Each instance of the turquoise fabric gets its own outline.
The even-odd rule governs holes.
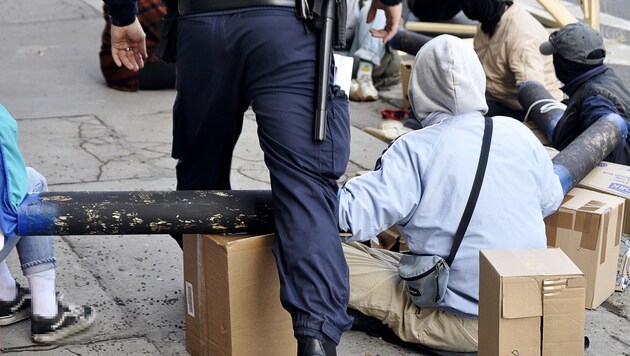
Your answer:
[[[17,225],[17,208],[27,194],[28,186],[28,181],[25,164],[24,160],[18,147],[18,136],[17,123],[7,110],[0,103],[0,210],[0,226],[5,236],[5,240],[16,235]]]

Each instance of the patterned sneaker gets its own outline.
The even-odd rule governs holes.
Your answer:
[[[10,302],[6,302],[0,301],[0,326],[7,326],[13,324],[31,317],[31,296],[29,288],[22,287],[19,283],[16,282],[17,294],[16,299]],[[63,300],[64,296],[62,292],[56,291],[56,299],[58,303]]]
[[[52,343],[80,332],[88,328],[95,321],[95,311],[93,307],[87,305],[83,306],[65,305],[58,302],[58,312],[56,317],[49,319],[36,316],[33,316],[31,323],[32,341],[38,343]]]
[[[13,324],[31,317],[31,304],[30,293],[27,288],[23,288],[20,284],[16,282],[17,294],[16,298],[12,301],[8,302],[0,301],[0,326],[5,326]]]

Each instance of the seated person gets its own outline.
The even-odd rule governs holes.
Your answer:
[[[32,341],[38,343],[53,343],[87,329],[95,321],[95,311],[90,305],[74,306],[61,302],[61,294],[55,292],[55,276],[56,260],[54,254],[54,241],[52,236],[32,236],[21,238],[13,235],[0,250],[0,326],[7,326],[32,317],[31,322],[31,333]],[[0,136],[2,146],[3,168],[7,175],[2,181],[7,185],[1,189],[12,202],[3,202],[17,207],[27,192],[43,192],[48,190],[45,178],[32,168],[26,167],[17,146],[17,125],[8,112],[0,104]],[[27,280],[30,288],[22,287],[13,277],[6,262],[5,258],[16,244],[23,273]],[[5,239],[4,232],[7,225],[7,218],[2,215],[2,229],[0,229],[0,239]]]
[[[461,7],[460,0],[444,0],[440,1],[430,0],[407,0],[407,5],[410,12],[421,21],[426,22],[441,22],[452,19],[454,17],[461,11]]]
[[[558,100],[562,100],[563,96],[559,88],[560,83],[556,77],[552,61],[539,53],[538,46],[548,38],[548,31],[530,13],[511,1],[485,0],[461,0],[463,13],[469,18],[480,22],[474,38],[474,48],[480,60],[486,75],[486,97],[489,108],[488,115],[493,116],[500,115],[511,116],[523,122],[526,113],[518,102],[516,94],[518,86],[524,82],[530,80],[542,83],[552,96]]]
[[[540,45],[540,52],[546,55],[553,55],[553,62],[557,76],[564,85],[561,89],[570,98],[565,101],[567,106],[553,133],[552,143],[555,148],[562,150],[592,124],[601,117],[610,113],[619,114],[630,126],[630,92],[613,70],[604,64],[606,52],[601,34],[590,26],[580,23],[573,23],[549,35],[549,40]],[[614,150],[605,160],[630,166],[630,137],[626,137],[624,144]]]
[[[546,248],[547,243],[543,218],[555,211],[563,201],[563,191],[547,152],[530,130],[515,120],[505,117],[492,118],[494,128],[486,171],[474,212],[461,244],[452,264],[446,294],[438,308],[420,308],[414,305],[397,270],[401,254],[391,251],[371,248],[353,241],[367,241],[394,224],[413,254],[448,256],[471,189],[479,160],[487,106],[485,102],[485,73],[473,49],[457,37],[442,34],[424,45],[417,54],[410,79],[409,94],[412,109],[424,128],[399,136],[379,158],[373,171],[347,181],[340,190],[339,231],[351,231],[353,235],[343,247],[350,274],[350,308],[381,321],[403,340],[446,351],[475,352],[478,346],[477,328],[479,284],[479,249]]]
[[[384,11],[378,11],[373,22],[369,24],[365,21],[372,1],[367,0],[360,9],[358,0],[347,0],[346,38],[348,47],[347,51],[339,51],[338,53],[351,56],[355,59],[354,79],[350,88],[349,99],[356,101],[373,101],[379,99],[379,93],[377,89],[391,86],[400,82],[400,58],[395,51],[391,50],[380,38],[373,37],[370,32],[371,28],[379,29],[384,28],[386,21]]]
[[[108,86],[114,89],[127,91],[170,89],[175,87],[175,65],[165,63],[155,56],[156,47],[160,37],[161,25],[161,19],[166,15],[166,9],[161,0],[139,0],[137,17],[146,35],[146,48],[148,57],[143,68],[137,72],[115,65],[111,53],[110,21],[107,6],[103,5],[103,11],[105,22],[105,27],[102,34],[101,48],[99,54],[101,70]]]

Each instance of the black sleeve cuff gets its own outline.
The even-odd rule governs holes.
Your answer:
[[[114,25],[120,27],[127,26],[133,23],[135,20],[137,12],[137,3],[132,3],[134,4],[116,5],[108,4],[109,16],[110,22]]]
[[[385,5],[390,5],[388,6],[396,5],[402,2],[402,0],[381,0],[381,2]]]

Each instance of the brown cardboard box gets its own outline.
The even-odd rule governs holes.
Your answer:
[[[549,155],[552,159],[559,154],[560,151],[552,147],[546,146],[544,147]]]
[[[274,235],[247,236],[243,235],[184,235],[184,273],[186,300],[186,349],[194,356],[205,355],[209,356],[228,355],[294,355],[298,347],[294,338],[290,314],[281,307],[279,296],[279,281],[276,265],[271,251]]]
[[[404,238],[397,229],[395,225],[382,232],[377,235],[375,239],[370,240],[370,247],[374,248],[390,250],[395,252],[406,253],[410,252],[409,248]]]
[[[378,234],[375,239],[370,240],[370,247],[375,248],[390,250],[396,247],[396,243],[399,242],[400,234],[395,226],[393,226]]]
[[[410,78],[412,67],[414,60],[401,60],[400,64],[401,80],[402,87],[403,105],[403,109],[410,109],[410,103],[408,95],[408,86]]]
[[[545,218],[548,246],[561,248],[581,270],[585,273],[587,282],[586,303],[587,308],[594,309],[609,297],[615,291],[617,262],[619,251],[621,232],[621,221],[623,214],[624,200],[614,196],[584,189],[574,188],[566,196],[561,206],[557,212]]]
[[[480,250],[480,273],[478,335],[479,355],[489,356],[500,355],[542,355],[546,356],[559,355],[583,355],[585,309],[584,308],[585,288],[585,277],[579,269],[560,249],[522,249],[520,250]]]
[[[375,239],[370,240],[370,247],[380,249],[390,250],[395,247],[398,237],[391,235],[388,231],[384,231],[377,235]]]
[[[538,127],[534,122],[530,120],[531,121],[526,121],[525,124],[531,130],[541,143],[544,146],[549,146],[550,142],[546,136]]]
[[[578,183],[578,187],[614,195],[626,199],[626,206],[622,229],[623,233],[630,234],[630,167],[625,165],[618,164],[607,162],[602,162],[591,170],[589,174]]]

